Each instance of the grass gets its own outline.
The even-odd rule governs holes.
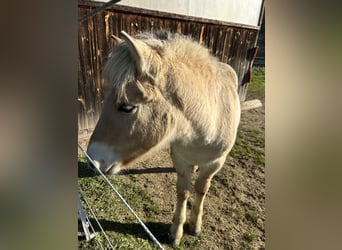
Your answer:
[[[254,232],[246,232],[245,234],[244,232],[243,238],[249,243],[254,242],[252,241],[256,240],[257,236]]]
[[[249,211],[245,214],[245,218],[249,221],[256,225],[257,225],[257,221],[258,217],[257,212],[253,211]]]
[[[236,217],[237,222],[239,223],[243,220],[244,216],[244,212],[242,208],[239,207],[232,210],[232,215],[235,219]]]
[[[84,157],[80,157],[78,166],[80,175],[84,177],[78,179],[78,183],[104,229],[109,236],[116,249],[157,249],[150,241],[140,225],[135,218],[115,195],[110,188],[102,179],[100,176],[96,176],[86,168]],[[151,231],[160,225],[154,221],[155,214],[161,213],[159,206],[153,203],[146,191],[140,188],[132,182],[124,181],[124,176],[115,176],[115,178],[109,177],[111,182],[120,194],[121,193],[131,206],[141,217],[148,218],[145,223],[147,224]],[[95,239],[88,242],[84,241],[79,241],[79,249],[95,249],[97,245]],[[105,237],[99,232],[98,236],[101,241],[107,248]],[[91,219],[91,223],[95,226],[97,222],[89,215]],[[96,231],[100,232],[99,227],[95,227]],[[85,204],[82,205],[86,208]]]
[[[262,165],[265,163],[264,152],[265,143],[264,134],[260,131],[253,129],[242,127],[240,127],[235,144],[230,153],[229,152],[230,157],[240,160],[245,159],[243,158],[248,158],[258,165]]]
[[[257,95],[263,97],[264,97],[265,85],[265,68],[261,67],[254,67],[252,71],[252,80],[248,87],[248,94]]]

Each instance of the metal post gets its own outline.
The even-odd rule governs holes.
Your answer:
[[[78,210],[79,214],[82,224],[83,229],[86,237],[87,242],[96,236],[96,233],[90,233],[89,228],[89,223],[87,222],[85,212],[81,204],[80,197],[79,193],[78,196]]]

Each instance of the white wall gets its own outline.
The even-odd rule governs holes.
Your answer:
[[[257,26],[261,10],[262,0],[123,0],[116,4],[120,5],[129,6],[147,9],[179,14],[183,15],[199,17],[223,21],[225,21],[243,24]],[[99,1],[108,2],[105,0],[97,0]]]

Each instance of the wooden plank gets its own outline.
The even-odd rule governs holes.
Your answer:
[[[253,99],[253,100],[246,101],[241,103],[241,110],[244,111],[253,109],[257,108],[262,107],[262,103],[261,101],[257,99]]]

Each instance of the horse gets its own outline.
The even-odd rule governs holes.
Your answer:
[[[179,245],[183,234],[183,226],[186,221],[186,206],[192,189],[191,178],[194,168],[197,168],[198,176],[194,183],[195,199],[190,213],[189,224],[190,233],[197,236],[201,234],[203,207],[204,199],[209,189],[212,178],[223,166],[227,156],[234,145],[240,120],[241,109],[238,91],[238,82],[237,75],[233,68],[210,55],[208,49],[186,36],[167,32],[153,33],[144,33],[134,36],[128,35],[125,31],[121,31],[120,37],[114,37],[117,45],[103,68],[103,75],[108,87],[108,93],[104,101],[101,114],[89,141],[87,152],[92,158],[98,168],[107,174],[115,174],[133,163],[163,147],[170,147],[172,162],[177,174],[176,190],[177,194],[177,202],[172,224],[169,235],[171,245],[175,247]]]

